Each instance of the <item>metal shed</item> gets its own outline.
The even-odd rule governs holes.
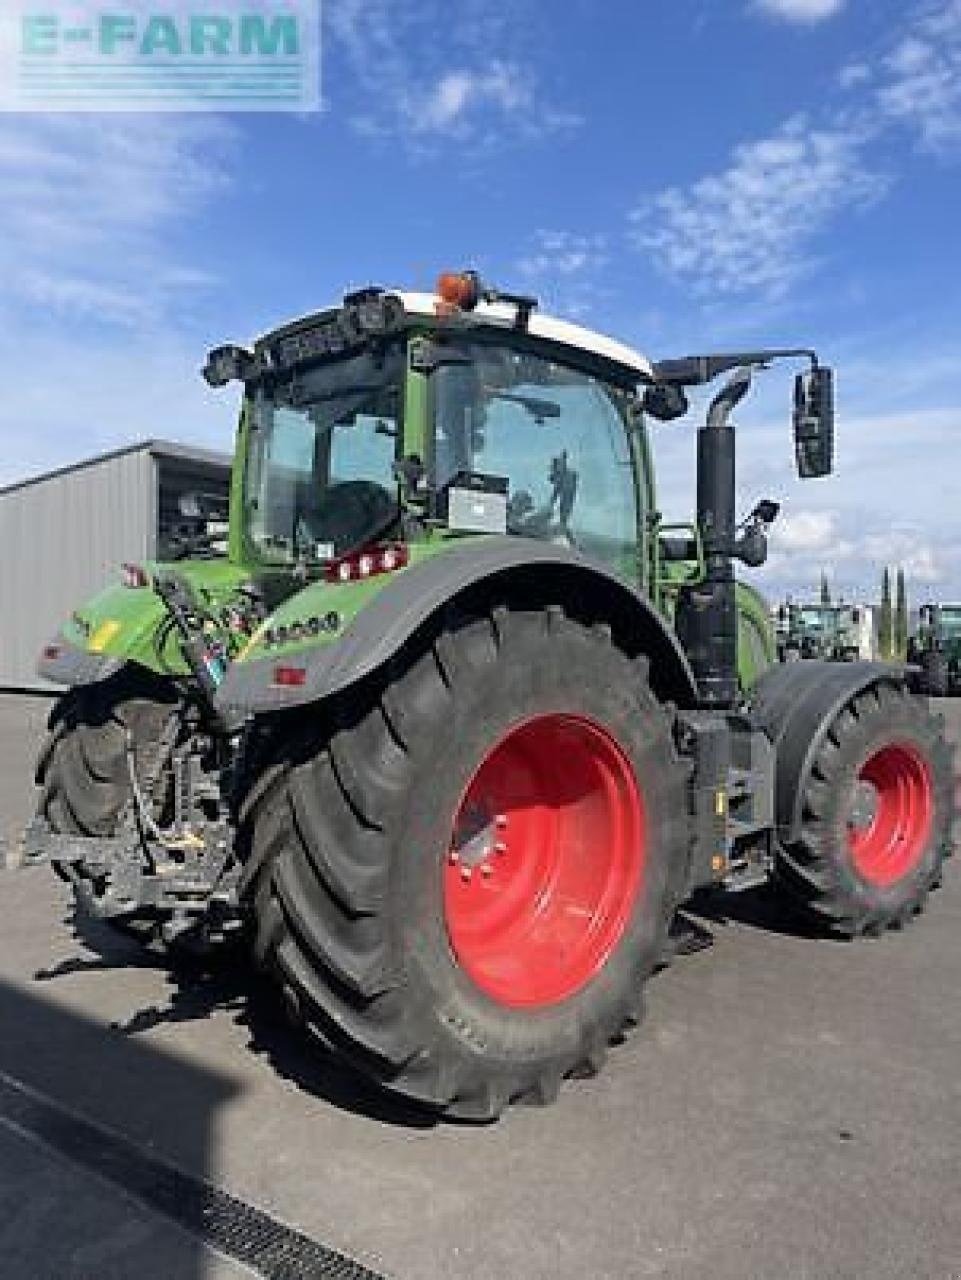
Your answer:
[[[210,451],[151,439],[0,489],[0,598],[0,689],[50,689],[34,672],[40,648],[77,605],[109,583],[124,562],[164,557],[165,542],[179,521],[179,495],[193,491],[225,502],[229,491],[230,457]]]

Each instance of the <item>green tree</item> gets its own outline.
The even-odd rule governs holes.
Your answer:
[[[820,602],[822,606],[830,606],[831,602],[831,597],[827,574],[822,569],[820,580]]]
[[[897,571],[896,590],[896,607],[894,627],[894,656],[899,660],[906,660],[908,648],[908,609],[905,578],[903,568],[899,567]]]
[[[879,621],[879,635],[878,639],[879,657],[883,660],[890,660],[893,655],[893,624],[890,571],[888,567],[884,567],[882,582],[882,591]]]

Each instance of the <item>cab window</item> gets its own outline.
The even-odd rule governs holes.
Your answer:
[[[469,362],[441,366],[435,377],[435,483],[441,489],[463,470],[505,477],[508,482],[508,532],[574,546],[628,577],[636,577],[637,514],[633,466],[624,416],[615,389],[580,371],[517,350],[474,344]]]

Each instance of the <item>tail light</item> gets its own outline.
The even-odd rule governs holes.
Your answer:
[[[296,688],[303,687],[306,683],[307,672],[305,667],[289,665],[279,665],[274,667],[272,677],[272,683],[275,687],[288,688]]]
[[[325,575],[328,582],[345,583],[363,580],[371,577],[393,572],[406,567],[409,562],[409,550],[405,544],[397,543],[371,547],[336,559],[327,566]]]
[[[123,586],[130,589],[147,588],[150,583],[149,576],[141,566],[130,563],[123,563],[121,571],[121,581]]]

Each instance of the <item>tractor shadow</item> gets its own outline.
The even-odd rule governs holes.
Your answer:
[[[715,890],[699,890],[679,914],[689,916],[706,928],[740,925],[774,934],[808,940],[842,942],[844,938],[805,914],[773,886],[764,885],[738,893]]]
[[[35,981],[46,984],[76,974],[102,974],[107,978],[121,970],[144,969],[163,975],[169,998],[135,1010],[127,1019],[109,1024],[112,1034],[134,1040],[157,1027],[204,1022],[225,1016],[246,1034],[248,1051],[264,1058],[278,1075],[312,1098],[319,1098],[337,1109],[377,1123],[410,1130],[428,1130],[440,1124],[455,1124],[428,1109],[394,1098],[368,1085],[361,1074],[340,1064],[303,1029],[290,1023],[277,986],[256,968],[246,948],[239,945],[202,954],[165,950],[157,942],[121,931],[72,908],[65,919],[82,951],[34,973]],[[699,892],[680,912],[671,934],[677,956],[708,947],[717,928],[739,925],[802,938],[823,938],[831,936],[795,911],[776,892],[763,888],[738,894]]]
[[[366,1084],[364,1077],[340,1064],[303,1029],[290,1023],[277,986],[257,969],[245,948],[238,945],[204,954],[165,950],[157,943],[121,931],[71,908],[65,920],[84,951],[34,973],[35,980],[45,984],[73,974],[111,973],[130,968],[147,969],[162,974],[169,989],[169,999],[137,1010],[127,1019],[109,1024],[112,1033],[133,1039],[157,1027],[205,1021],[225,1015],[248,1035],[247,1049],[266,1058],[275,1072],[311,1097],[320,1097],[336,1109],[393,1127],[421,1130],[435,1127],[441,1120],[436,1113],[392,1097]]]

